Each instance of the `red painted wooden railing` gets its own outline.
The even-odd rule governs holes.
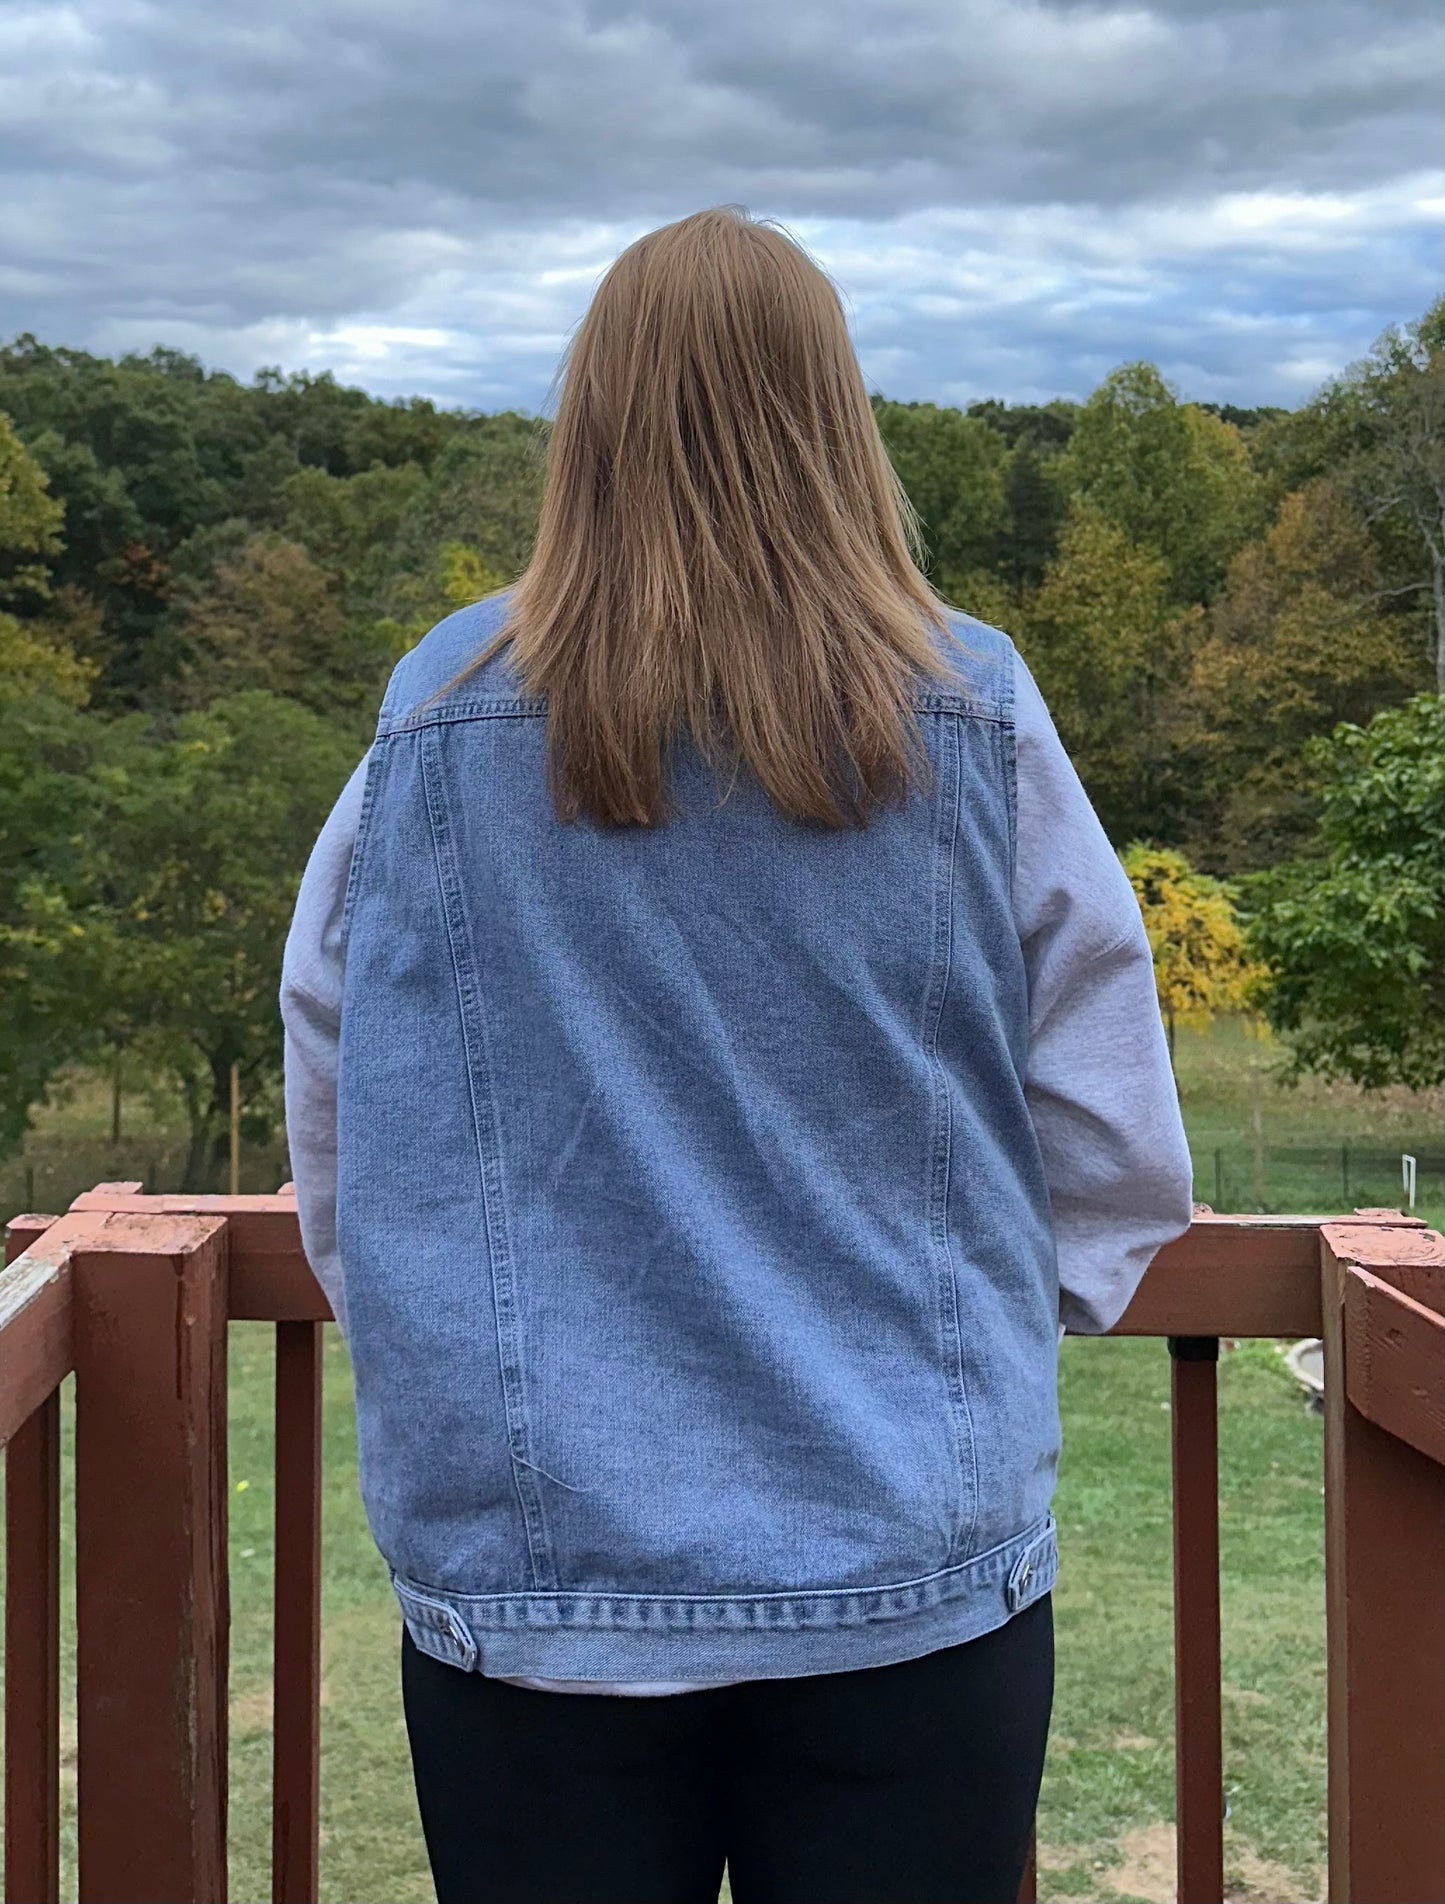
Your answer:
[[[156,1898],[218,1904],[226,1897],[226,1325],[235,1318],[276,1324],[276,1548],[272,1897],[279,1904],[313,1904],[317,1896],[321,1328],[330,1314],[302,1256],[292,1197],[143,1197],[135,1184],[105,1184],[81,1197],[65,1217],[20,1216],[9,1227],[0,1296],[0,1440],[7,1444],[5,1888],[6,1904],[57,1904],[59,1881],[59,1383],[76,1373],[75,1461],[79,1894],[83,1904],[132,1904]],[[1426,1904],[1445,1895],[1445,1638],[1439,1613],[1445,1556],[1439,1485],[1445,1454],[1443,1240],[1399,1213],[1375,1211],[1344,1220],[1202,1217],[1156,1260],[1116,1333],[1165,1337],[1172,1355],[1178,1878],[1179,1904],[1220,1904],[1223,1888],[1216,1389],[1219,1338],[1323,1336],[1326,1366],[1325,1470],[1331,1904]],[[1020,1900],[1035,1897],[1032,1859]]]

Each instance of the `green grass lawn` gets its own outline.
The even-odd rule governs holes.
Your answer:
[[[1056,1597],[1059,1656],[1057,1704],[1041,1812],[1041,1896],[1050,1900],[1173,1899],[1168,1359],[1162,1342],[1067,1341],[1060,1364],[1066,1446],[1057,1501],[1063,1567]],[[1227,1346],[1220,1370],[1227,1850],[1233,1897],[1287,1904],[1323,1895],[1324,1687],[1320,1422],[1307,1412],[1272,1343]],[[399,1621],[357,1497],[348,1366],[335,1330],[326,1332],[321,1898],[341,1904],[402,1904],[431,1896],[409,1772],[398,1692]],[[251,1904],[269,1897],[269,1787],[271,1531],[271,1330],[262,1324],[233,1327],[231,1354],[231,1793],[232,1899]],[[37,1201],[54,1210],[98,1178],[145,1177],[144,1148],[174,1141],[165,1120],[118,1155],[107,1139],[108,1094],[85,1083],[45,1117],[23,1157],[58,1193]],[[1293,1094],[1266,1083],[1260,1095],[1270,1142],[1415,1141],[1439,1123],[1432,1100],[1391,1092],[1377,1100],[1309,1084]],[[1180,1041],[1178,1072],[1196,1158],[1208,1158],[1224,1130],[1247,1137],[1251,1100],[1247,1061],[1258,1049],[1231,1026]],[[73,1706],[66,1670],[66,1897],[73,1897]],[[285,1160],[279,1152],[247,1158],[246,1187],[273,1187]],[[14,1161],[0,1178],[0,1202],[20,1208]],[[1302,1207],[1342,1207],[1307,1195]]]
[[[1052,1899],[1173,1899],[1173,1726],[1168,1357],[1162,1342],[1069,1340],[1060,1357],[1065,1450],[1056,1502],[1062,1565],[1056,1600],[1059,1643],[1056,1713],[1041,1809],[1041,1897]],[[1272,1343],[1245,1343],[1225,1350],[1220,1367],[1220,1466],[1227,1861],[1236,1896],[1274,1900],[1312,1899],[1323,1894],[1324,1808],[1324,1674],[1321,1425],[1305,1408]]]

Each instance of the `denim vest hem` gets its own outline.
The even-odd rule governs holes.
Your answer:
[[[991,1632],[1053,1588],[1058,1572],[1056,1521],[1049,1514],[1022,1533],[959,1566],[883,1587],[733,1596],[658,1596],[579,1591],[470,1595],[416,1583],[389,1568],[391,1582],[411,1637],[419,1650],[445,1663],[495,1676],[626,1682],[791,1677],[858,1669],[899,1662]]]

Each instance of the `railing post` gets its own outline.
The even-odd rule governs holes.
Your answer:
[[[276,1502],[275,1521],[273,1811],[272,1904],[315,1904],[318,1893],[322,1327],[318,1322],[289,1321],[276,1324],[275,1451]]]
[[[1218,1337],[1170,1335],[1174,1623],[1176,1754],[1177,1879],[1179,1904],[1219,1904],[1223,1896],[1223,1807],[1217,1400]]]
[[[75,1455],[79,1897],[85,1904],[224,1904],[226,1893],[226,1703],[228,1642],[226,1433],[226,1227],[216,1216],[112,1215],[98,1241],[78,1247],[72,1260],[76,1406]]]
[[[1321,1258],[1325,1389],[1325,1540],[1328,1671],[1329,1904],[1382,1904],[1383,1900],[1431,1901],[1445,1896],[1445,1849],[1440,1824],[1445,1804],[1445,1647],[1439,1602],[1445,1559],[1440,1463],[1364,1416],[1350,1400],[1351,1370],[1346,1314],[1347,1279],[1354,1263],[1426,1295],[1440,1308],[1440,1241],[1417,1229],[1388,1235],[1344,1222],[1322,1229]]]
[[[59,1904],[60,1419],[58,1389],[45,1398],[6,1445],[6,1549],[8,1565],[5,1605],[5,1895],[7,1904]],[[12,1262],[56,1220],[47,1216],[24,1216],[6,1226],[5,1261]]]

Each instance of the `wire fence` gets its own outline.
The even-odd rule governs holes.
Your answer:
[[[1407,1139],[1388,1145],[1350,1141],[1317,1145],[1273,1145],[1247,1137],[1194,1148],[1195,1196],[1219,1213],[1329,1213],[1363,1207],[1392,1207],[1425,1215],[1445,1207],[1445,1150],[1438,1137]]]
[[[101,1138],[52,1139],[0,1164],[0,1222],[21,1210],[52,1213],[65,1210],[74,1198],[100,1181],[137,1180],[148,1195],[197,1187],[185,1185],[187,1148],[183,1138],[144,1137],[108,1141]],[[238,1187],[242,1193],[270,1193],[290,1174],[284,1141],[262,1146],[243,1145],[240,1149]],[[206,1188],[219,1191],[228,1188],[224,1164],[218,1166]]]
[[[1438,1221],[1445,1212],[1445,1150],[1436,1134],[1387,1144],[1346,1139],[1329,1145],[1269,1144],[1245,1132],[1212,1143],[1207,1135],[1193,1142],[1194,1196],[1220,1213],[1329,1214],[1365,1207],[1396,1207]],[[99,1180],[139,1180],[148,1192],[181,1190],[185,1172],[185,1142],[140,1137],[111,1144],[100,1138],[52,1141],[36,1152],[6,1159],[0,1170],[0,1218],[23,1209],[57,1211]],[[244,1192],[271,1192],[289,1173],[284,1140],[270,1145],[241,1147],[239,1183]]]

